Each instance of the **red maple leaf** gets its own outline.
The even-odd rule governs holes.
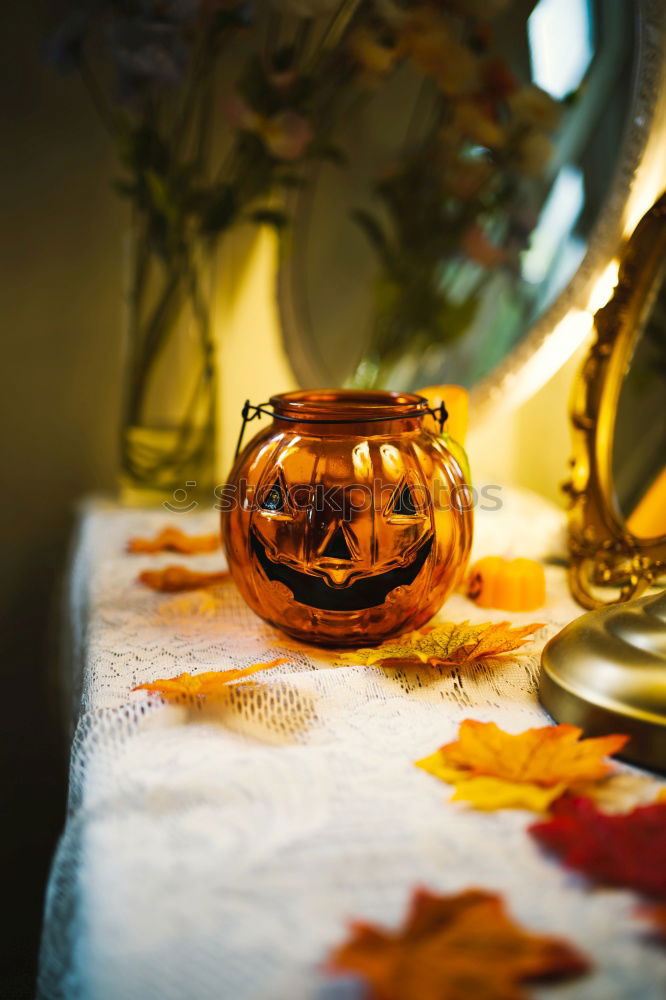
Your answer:
[[[632,888],[651,897],[666,897],[666,801],[636,808],[626,814],[608,814],[600,812],[589,799],[564,797],[554,804],[552,818],[532,825],[528,830],[542,845],[559,856],[568,867],[581,871],[594,881]]]

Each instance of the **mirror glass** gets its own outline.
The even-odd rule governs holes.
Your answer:
[[[303,387],[346,385],[411,388],[445,382],[474,386],[501,363],[561,293],[579,267],[613,179],[630,114],[636,46],[636,5],[628,0],[511,0],[489,3],[485,7],[501,11],[492,23],[492,38],[467,39],[467,49],[479,53],[493,95],[506,88],[506,112],[445,93],[442,77],[458,58],[461,72],[466,64],[461,49],[453,44],[434,74],[417,70],[437,58],[421,38],[413,60],[400,62],[395,71],[376,73],[371,84],[349,95],[335,129],[339,160],[314,164],[304,187],[293,194],[294,226],[280,269],[279,296],[284,344]],[[557,102],[557,109],[535,98],[532,84]],[[366,38],[365,60],[383,58]]]
[[[632,534],[640,538],[666,537],[666,270],[657,281],[646,306],[644,322],[637,336],[621,387],[616,416],[612,456],[612,474],[617,508]]]

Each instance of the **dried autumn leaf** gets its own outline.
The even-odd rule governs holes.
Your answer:
[[[478,810],[493,811],[506,808],[523,809],[539,813],[547,812],[552,802],[562,795],[566,786],[562,784],[549,787],[543,787],[536,784],[511,782],[496,778],[478,777],[457,783],[452,801],[464,801]]]
[[[362,648],[353,653],[341,654],[344,660],[357,663],[361,660],[365,665],[388,664],[395,666],[400,662],[412,664],[416,661],[433,665],[459,665],[515,651],[525,643],[533,633],[542,628],[542,623],[513,627],[508,622],[498,623],[471,624],[465,623],[448,623],[411,632],[373,648]]]
[[[166,526],[151,539],[140,537],[131,538],[127,545],[127,551],[131,553],[141,553],[146,554],[167,551],[177,552],[181,554],[191,554],[211,552],[216,550],[220,544],[220,539],[217,533],[196,536],[188,535],[180,529],[173,526]]]
[[[493,723],[464,720],[459,728],[458,739],[442,747],[432,755],[416,762],[417,766],[446,782],[457,786],[452,800],[466,801],[478,809],[523,808],[542,813],[568,789],[583,781],[589,782],[602,778],[609,773],[611,766],[603,758],[618,751],[627,741],[628,737],[617,734],[595,739],[580,740],[583,731],[570,725],[550,726],[530,729],[518,734],[507,733]]]
[[[594,881],[632,888],[649,896],[666,897],[666,803],[660,802],[646,806],[640,806],[626,814],[612,815],[601,812],[587,799],[566,797],[556,804],[549,820],[531,825],[529,831],[546,849],[558,855],[568,867],[581,871]]]
[[[582,729],[569,725],[547,726],[529,729],[519,734],[506,733],[493,723],[485,723],[466,719],[460,726],[458,739],[442,747],[441,751],[450,762],[466,769],[474,775],[490,775],[512,781],[528,781],[546,785],[601,778],[609,772],[610,766],[604,758],[616,752],[626,744],[628,736],[616,734],[598,738],[580,740]]]
[[[286,658],[277,658],[269,662],[254,664],[246,668],[204,672],[193,676],[186,672],[172,678],[161,679],[139,685],[131,690],[137,691],[143,690],[160,695],[165,700],[170,702],[189,701],[217,701],[229,699],[232,684],[241,681],[253,674],[288,662]]]
[[[159,615],[164,619],[177,621],[181,627],[190,625],[196,629],[197,625],[196,619],[218,619],[224,606],[223,589],[212,587],[208,589],[191,591],[175,597],[170,598],[159,606],[157,610]]]
[[[661,941],[666,945],[666,903],[660,904],[648,905],[639,907],[637,911],[639,917],[647,920],[651,923],[654,934]]]
[[[183,566],[171,565],[163,569],[143,571],[138,577],[138,581],[154,590],[165,592],[174,592],[197,589],[214,585],[228,579],[230,575],[228,571],[221,571],[214,573],[208,573],[193,571]]]
[[[644,775],[631,773],[614,773],[598,781],[576,783],[572,790],[575,795],[591,799],[599,809],[606,813],[625,813],[640,805],[646,805],[658,801],[665,790],[657,781]]]
[[[577,976],[588,971],[589,965],[585,958],[564,940],[525,931],[508,916],[500,896],[479,890],[469,890],[452,896],[438,896],[420,888],[413,893],[409,914],[397,932],[361,922],[353,922],[348,940],[332,952],[328,962],[329,971],[353,973],[362,977],[368,985],[368,996],[377,1000],[519,1000],[527,995],[520,984],[532,980]]]

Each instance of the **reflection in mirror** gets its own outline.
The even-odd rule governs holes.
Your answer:
[[[640,538],[652,538],[666,535],[666,275],[662,275],[656,283],[651,299],[647,304],[645,325],[639,334],[621,386],[616,419],[612,455],[612,474],[618,511],[633,535]]]
[[[487,34],[466,38],[467,53],[442,30],[443,52],[438,52],[439,37],[412,35],[390,40],[379,72],[377,39],[355,40],[373,83],[346,105],[337,140],[346,165],[327,163],[315,166],[307,187],[295,195],[294,234],[280,274],[280,305],[285,345],[302,386],[350,384],[411,387],[444,382],[474,386],[500,364],[562,292],[579,267],[595,225],[600,219],[628,122],[636,54],[635,3],[598,0],[513,0],[486,5],[501,12],[492,25],[492,43]],[[450,88],[475,59],[483,82],[478,89],[452,93]],[[407,49],[413,57],[397,61],[393,53]]]

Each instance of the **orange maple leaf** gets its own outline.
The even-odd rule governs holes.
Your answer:
[[[165,700],[170,702],[191,701],[202,701],[213,702],[227,699],[230,694],[230,686],[260,671],[272,668],[289,661],[285,658],[277,658],[269,662],[254,664],[246,668],[204,672],[196,675],[183,673],[175,677],[148,682],[134,687],[133,691],[145,690],[159,695]]]
[[[589,971],[589,963],[576,949],[561,939],[527,932],[510,918],[499,895],[479,890],[470,890],[449,896],[439,896],[420,888],[413,893],[410,910],[402,926],[396,931],[361,922],[353,922],[348,940],[332,952],[327,967],[332,972],[350,972],[361,976],[369,986],[368,996],[377,1000],[521,1000],[527,995],[521,987],[524,981],[577,976]]]
[[[196,536],[188,535],[180,529],[173,526],[166,526],[151,539],[142,537],[135,537],[128,540],[127,551],[131,553],[155,553],[165,551],[171,551],[183,554],[195,554],[215,551],[220,546],[220,539],[217,533]]]
[[[538,623],[513,628],[509,622],[474,624],[463,622],[430,626],[390,640],[375,648],[364,648],[351,653],[341,654],[344,660],[357,663],[360,659],[365,665],[384,664],[388,665],[428,663],[432,665],[460,665],[512,652],[524,644],[534,632],[544,626]]]
[[[648,920],[651,924],[653,933],[660,943],[666,944],[666,903],[654,903],[640,906],[637,910],[637,915],[642,918]]]
[[[154,590],[165,592],[174,592],[204,588],[221,582],[229,578],[230,574],[226,570],[213,573],[209,573],[193,571],[183,566],[171,565],[165,568],[157,570],[147,570],[140,573],[138,581]]]
[[[457,740],[443,746],[431,756],[416,762],[419,767],[456,786],[455,800],[465,800],[480,809],[525,808],[540,812],[547,810],[551,803],[565,792],[585,783],[603,779],[612,769],[605,757],[617,752],[626,744],[628,737],[620,734],[581,740],[582,730],[570,725],[548,726],[530,729],[518,734],[506,733],[493,723],[484,723],[468,719],[461,723]]]

